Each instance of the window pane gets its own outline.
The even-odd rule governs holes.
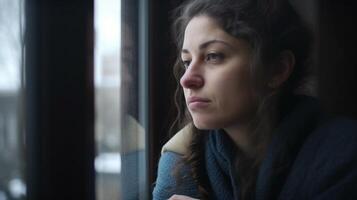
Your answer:
[[[145,159],[145,138],[144,117],[145,112],[139,101],[145,88],[140,87],[140,81],[142,76],[140,73],[140,66],[139,37],[138,12],[139,6],[137,0],[95,0],[95,74],[96,120],[96,134],[97,154],[95,159],[97,196],[97,200],[128,199],[145,199],[146,162]]]
[[[22,36],[23,30],[23,0],[0,0],[0,87],[0,200],[15,199],[25,199],[26,188],[24,178],[24,143],[22,121],[23,112],[22,111],[22,78],[23,48]]]
[[[96,115],[95,132],[97,148],[97,154],[95,159],[97,200],[120,199],[120,175],[121,169],[120,146],[120,63],[120,0],[96,0],[95,3],[95,97]]]

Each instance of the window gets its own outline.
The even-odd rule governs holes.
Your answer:
[[[142,22],[139,13],[139,9],[145,7],[139,1],[133,0],[95,0],[95,46],[94,50],[95,64],[95,106],[96,114],[95,131],[97,152],[95,158],[96,180],[96,192],[98,200],[121,199],[146,199],[147,190],[146,185],[146,129],[147,119],[146,115],[147,103],[147,77],[145,55],[145,29],[140,22]]]
[[[0,200],[14,199],[25,199],[26,190],[24,174],[24,146],[23,121],[23,109],[22,104],[23,96],[22,77],[23,67],[23,35],[23,0],[1,0],[0,3],[0,87]]]

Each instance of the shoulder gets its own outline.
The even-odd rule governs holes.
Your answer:
[[[190,143],[192,138],[191,128],[192,124],[188,124],[171,138],[162,148],[160,160],[159,159],[158,173],[153,192],[153,200],[169,199],[172,195],[177,194],[190,196],[197,197],[198,193],[197,186],[195,182],[191,176],[191,167],[183,162],[183,157],[187,152]]]
[[[315,146],[316,147],[309,146],[316,152],[309,152],[314,155],[313,157],[313,162],[312,169],[309,173],[309,181],[311,184],[311,194],[313,198],[330,199],[357,199],[357,193],[356,189],[357,181],[357,120],[339,117],[328,121],[318,128],[310,139]]]
[[[357,160],[357,120],[352,119],[343,117],[332,117],[330,118],[326,118],[322,120],[316,125],[314,129],[305,140],[301,150],[300,151],[300,157],[305,158],[309,158],[315,161],[313,163],[322,162],[331,162],[337,164],[340,162],[350,160]]]
[[[330,158],[333,156],[337,159],[350,158],[357,159],[356,155],[357,153],[357,120],[350,119],[348,118],[338,117],[328,121],[322,125],[317,129],[315,134],[319,139],[318,152],[320,156],[325,159]]]
[[[189,147],[189,145],[192,139],[192,124],[190,123],[183,128],[179,131],[162,147],[162,151],[161,152],[162,154],[167,151],[175,152],[179,154],[184,155],[186,154]]]
[[[167,151],[161,155],[158,168],[158,175],[157,177],[155,189],[162,188],[169,188],[166,186],[175,186],[176,184],[176,180],[174,172],[175,172],[175,166],[176,166],[182,162],[182,155],[179,154],[174,152],[168,151]],[[181,169],[182,173],[184,173],[186,169]]]
[[[281,199],[318,199],[322,200],[357,199],[357,192],[356,188],[357,184],[357,121],[350,119],[339,117],[321,121],[306,139],[298,151],[298,154],[290,171],[286,182],[280,195]]]
[[[183,159],[182,155],[175,152],[169,151],[165,151],[160,158],[158,169],[158,173],[155,185],[153,192],[153,200],[169,199],[172,195],[177,194],[191,196],[197,196],[198,192],[197,187],[193,179],[190,175],[190,167],[184,163],[182,159]]]

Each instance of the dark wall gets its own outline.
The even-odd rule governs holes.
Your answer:
[[[318,58],[319,88],[319,94],[322,100],[323,104],[327,111],[336,114],[340,114],[352,117],[357,118],[357,61],[356,57],[357,47],[357,24],[355,20],[357,17],[357,6],[351,1],[331,1],[319,0],[319,32],[318,36],[319,52]]]

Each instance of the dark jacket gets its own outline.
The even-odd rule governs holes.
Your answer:
[[[328,116],[322,113],[315,99],[308,97],[299,97],[293,105],[293,109],[284,117],[275,133],[259,170],[255,193],[255,200],[274,200],[278,199],[289,200],[323,200],[357,199],[357,121],[345,118]],[[213,199],[238,199],[239,187],[233,175],[233,160],[234,144],[222,130],[214,130],[209,133],[206,145],[205,160],[206,171],[209,184],[212,189],[210,196]],[[182,155],[173,152],[165,152],[160,159],[158,175],[153,195],[156,200],[167,199],[174,194],[180,194],[198,198],[197,186],[190,175],[189,165],[180,168],[181,176],[185,177],[181,183],[177,184],[176,178],[172,175],[172,171],[180,160]]]

